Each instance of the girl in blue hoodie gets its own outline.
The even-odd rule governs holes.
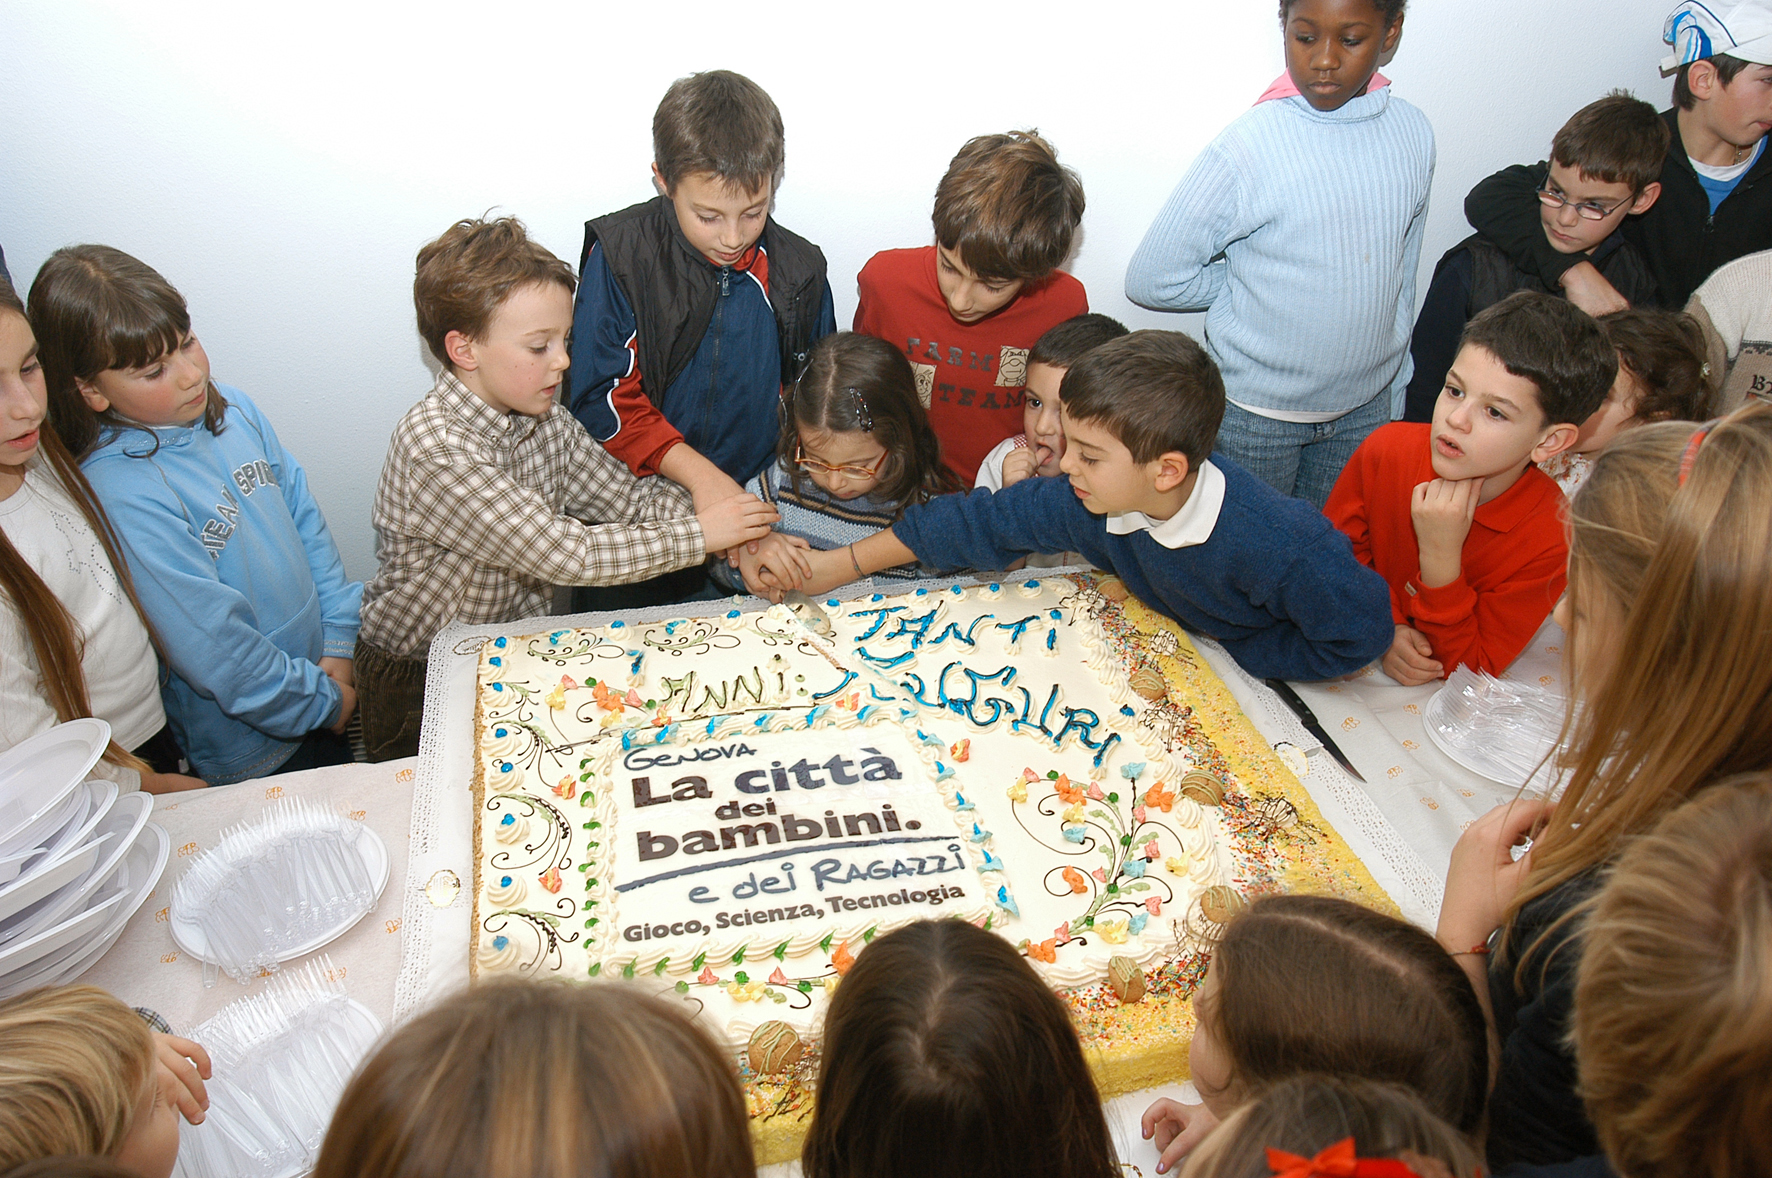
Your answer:
[[[83,245],[57,250],[40,269],[27,302],[49,388],[49,423],[81,465],[114,525],[143,608],[161,640],[170,675],[162,691],[166,715],[195,772],[213,785],[351,759],[343,732],[355,707],[351,659],[359,622],[362,584],[350,581],[300,465],[280,444],[268,420],[242,392],[215,384],[182,296],[155,270],[110,246]]]

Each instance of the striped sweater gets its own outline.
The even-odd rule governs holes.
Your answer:
[[[1206,310],[1206,347],[1222,370],[1229,399],[1256,411],[1342,412],[1358,408],[1380,392],[1389,391],[1396,416],[1411,374],[1409,351],[1417,271],[1434,162],[1433,132],[1425,116],[1385,86],[1330,112],[1315,111],[1301,96],[1262,102],[1231,124],[1199,155],[1152,225],[1127,268],[1126,296],[1138,305],[1161,310]]]

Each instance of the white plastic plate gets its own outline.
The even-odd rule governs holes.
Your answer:
[[[363,859],[367,873],[375,882],[375,894],[378,902],[390,878],[390,861],[385,844],[371,828],[364,824],[355,847]],[[210,954],[202,929],[196,922],[183,917],[175,909],[170,918],[171,932],[176,946],[204,963],[219,964],[216,958]],[[278,955],[276,961],[283,962],[305,956],[325,946],[347,931],[375,908],[373,904],[368,909],[317,935],[312,939]]]
[[[12,976],[7,983],[21,991],[39,985],[64,984],[72,981],[97,964],[122,935],[130,920],[146,901],[158,883],[170,855],[171,841],[166,831],[156,824],[148,823],[98,894],[100,904],[108,900],[113,893],[125,896],[124,902],[113,910],[108,922],[88,939],[43,957],[30,968]]]
[[[18,913],[0,932],[0,939],[24,935],[49,927],[86,906],[111,878],[147,823],[153,807],[153,796],[141,793],[131,793],[117,800],[107,815],[95,826],[93,842],[110,842],[96,865],[82,880],[70,883],[28,910]]]
[[[84,877],[94,866],[111,840],[96,839],[54,861],[46,863],[15,880],[0,891],[0,925],[65,886]]]
[[[0,754],[0,856],[37,846],[57,829],[56,820],[66,802],[104,752],[110,740],[110,727],[102,720],[87,718],[67,722],[29,739]]]
[[[11,974],[18,972],[29,972],[28,967],[48,955],[68,945],[90,938],[104,925],[118,905],[127,898],[124,893],[118,892],[107,899],[62,923],[37,935],[0,949],[0,991],[11,992]]]

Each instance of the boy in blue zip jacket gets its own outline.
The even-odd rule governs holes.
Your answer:
[[[836,330],[824,256],[818,247],[775,223],[768,214],[784,167],[783,126],[777,106],[759,86],[735,72],[716,70],[681,78],[670,87],[653,117],[654,178],[661,196],[587,223],[572,333],[569,404],[575,417],[636,475],[662,474],[690,491],[697,511],[733,496],[774,458],[781,388],[796,377],[811,343]],[[715,595],[701,566],[633,586],[574,591],[575,609],[611,609]]]
[[[1226,401],[1222,376],[1202,347],[1184,334],[1145,330],[1109,341],[1088,352],[1068,370],[1059,389],[1066,446],[1061,468],[1069,479],[1028,479],[999,491],[946,496],[906,508],[900,523],[843,549],[805,552],[812,574],[797,586],[793,569],[771,567],[752,591],[775,597],[786,587],[822,593],[866,573],[915,559],[942,568],[1002,569],[1023,555],[1071,550],[1122,578],[1135,596],[1188,628],[1218,640],[1245,669],[1257,677],[1318,680],[1354,672],[1387,652],[1391,641],[1389,591],[1383,579],[1356,560],[1349,542],[1309,502],[1281,495],[1212,449]]]

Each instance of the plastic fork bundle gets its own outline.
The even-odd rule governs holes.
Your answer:
[[[1525,781],[1533,776],[1555,744],[1564,718],[1565,697],[1530,683],[1501,679],[1461,665],[1448,677],[1440,698],[1438,733],[1452,747],[1467,753],[1481,752],[1488,760],[1503,767],[1512,780]]]
[[[302,799],[286,799],[268,808],[258,821],[228,829],[214,849],[195,860],[174,889],[174,919],[195,924],[220,968],[243,984],[261,971],[277,969],[279,960],[323,933],[368,911],[376,902],[376,888],[358,848],[363,825]]]
[[[189,1035],[210,1052],[214,1076],[207,1084],[211,1104],[203,1125],[183,1127],[175,1174],[179,1178],[281,1178],[310,1170],[339,1098],[352,1073],[374,1045],[384,1028],[370,1012],[348,999],[331,962],[323,956],[225,1008]]]

